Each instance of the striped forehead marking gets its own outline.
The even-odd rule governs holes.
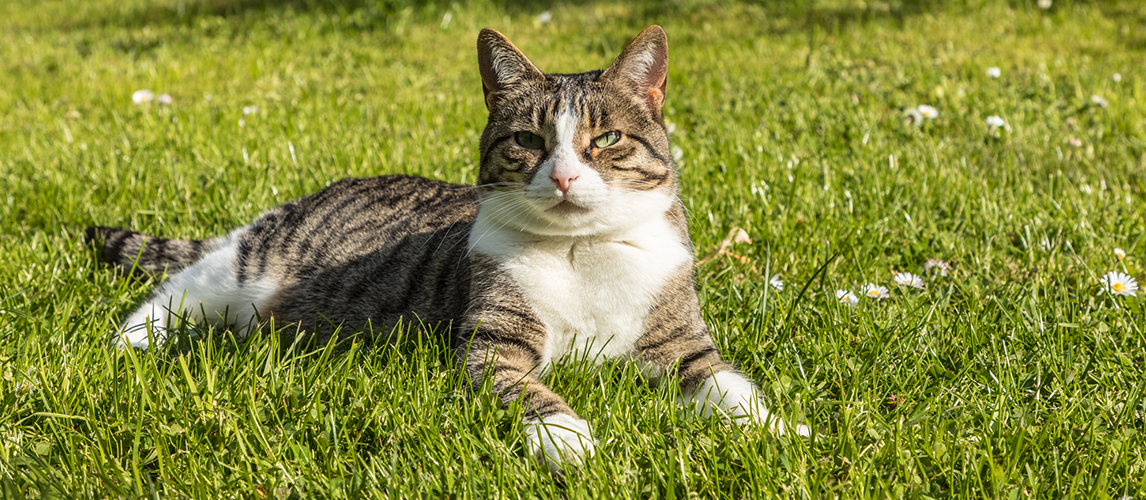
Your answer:
[[[604,118],[599,106],[591,104],[584,89],[571,89],[564,87],[550,100],[534,108],[533,112],[530,116],[534,126],[540,130],[545,124],[551,123],[555,125],[561,114],[567,111],[573,111],[578,119],[587,118],[589,122],[589,127],[594,128],[599,126]]]

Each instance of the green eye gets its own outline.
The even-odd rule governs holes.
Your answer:
[[[518,145],[526,149],[535,150],[543,149],[545,145],[544,139],[538,135],[527,131],[520,131],[515,134],[515,139]]]
[[[613,145],[619,140],[620,136],[619,132],[611,131],[599,136],[591,141],[596,148],[604,148]]]

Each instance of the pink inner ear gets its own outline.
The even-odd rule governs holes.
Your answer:
[[[649,103],[651,107],[659,109],[663,104],[664,94],[660,88],[655,87],[648,89]]]

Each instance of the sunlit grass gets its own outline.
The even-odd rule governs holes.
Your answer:
[[[793,4],[713,2],[582,3],[480,2],[465,5],[409,6],[403,2],[211,0],[7,2],[0,16],[0,497],[44,496],[333,497],[827,497],[1142,497],[1146,331],[1139,298],[1112,296],[1100,280],[1112,270],[1143,280],[1146,156],[1146,8],[1136,2],[1057,2],[1045,12],[1031,2],[825,1]],[[586,467],[556,478],[525,456],[517,408],[500,409],[492,396],[469,396],[441,341],[429,334],[395,348],[361,345],[292,352],[266,331],[245,342],[215,332],[153,353],[110,349],[108,331],[151,287],[115,277],[77,237],[86,224],[120,225],[167,236],[206,237],[243,224],[262,211],[345,176],[409,173],[472,183],[484,113],[473,45],[480,27],[497,27],[546,71],[571,72],[604,67],[637,31],[654,22],[669,32],[671,60],[666,116],[681,154],[682,189],[698,257],[709,254],[737,226],[752,237],[696,271],[705,315],[724,354],[764,387],[774,408],[810,423],[815,441],[778,438],[678,409],[671,386],[650,386],[631,365],[563,366],[546,380],[595,428],[600,452]],[[888,287],[890,298],[845,306],[834,295],[870,283]],[[172,95],[172,104],[132,104],[133,91]],[[894,284],[895,271],[924,276],[925,291]],[[932,258],[952,263],[946,277],[922,270]],[[915,126],[908,111],[923,104],[937,113]],[[767,283],[775,273],[786,283],[782,292]]]

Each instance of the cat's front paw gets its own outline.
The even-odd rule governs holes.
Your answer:
[[[150,329],[147,323],[130,326],[126,325],[115,331],[116,341],[116,347],[120,349],[134,348],[138,348],[146,350],[150,347],[153,339],[156,343],[161,343],[166,337],[165,328],[155,325],[152,321]]]
[[[552,471],[560,471],[563,464],[580,464],[584,458],[591,456],[596,450],[590,426],[586,421],[571,415],[557,414],[538,420],[525,421],[525,430],[532,454],[539,460],[544,460]]]
[[[740,414],[747,414],[741,419],[737,421],[743,424],[750,423],[764,426],[776,435],[784,435],[790,432],[802,437],[810,437],[811,433],[810,428],[803,424],[798,424],[792,425],[788,424],[781,418],[773,415],[761,404],[755,399],[740,405],[743,410]]]
[[[758,389],[754,384],[735,372],[725,371],[709,377],[693,394],[692,403],[698,405],[706,417],[718,410],[742,425],[752,424],[764,426],[776,435],[784,435],[790,432],[802,437],[809,437],[811,433],[809,428],[804,424],[789,425],[779,417],[772,415],[763,403]]]

